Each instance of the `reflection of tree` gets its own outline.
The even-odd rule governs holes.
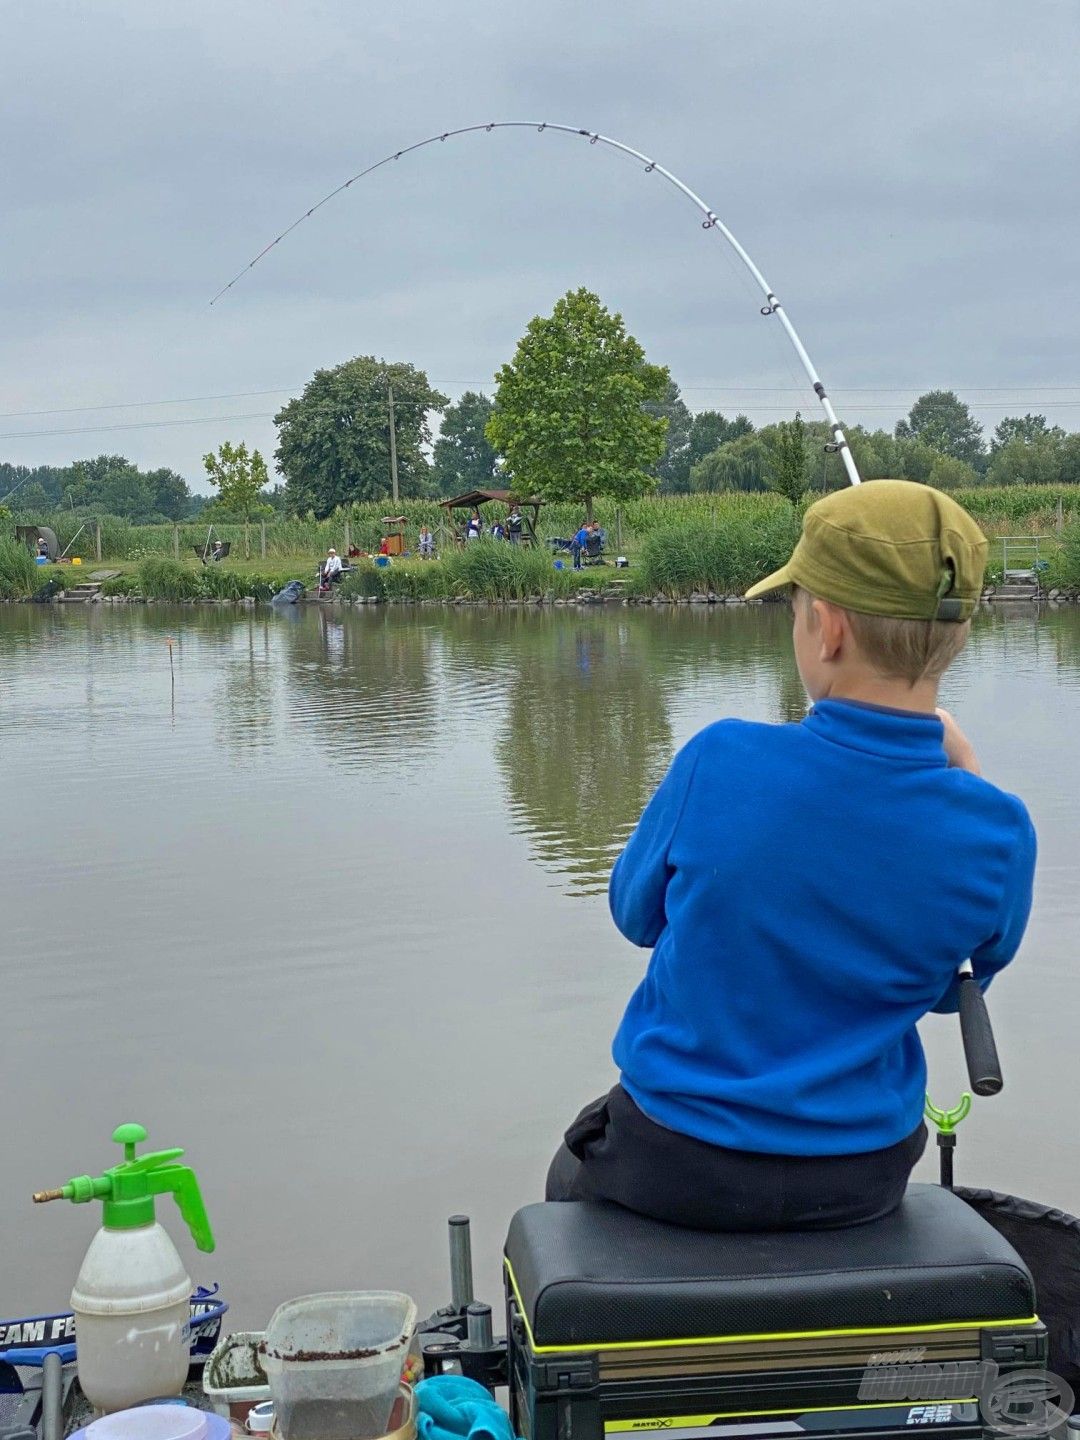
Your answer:
[[[1051,608],[1043,615],[1042,626],[1049,630],[1053,643],[1058,668],[1070,670],[1074,673],[1080,672],[1080,610],[1074,605]]]
[[[230,616],[230,652],[228,661],[220,670],[220,704],[214,708],[222,743],[237,751],[267,750],[277,739],[274,703],[276,666],[270,624],[266,617],[250,615],[245,626],[237,624],[234,616]]]
[[[518,662],[508,677],[508,721],[496,745],[496,755],[516,822],[530,835],[535,856],[545,865],[573,875],[577,894],[603,889],[613,859],[638,818],[670,756],[674,744],[665,702],[663,653],[656,630],[622,617],[570,614],[522,617],[514,638]]]
[[[345,766],[380,764],[406,769],[438,739],[438,703],[431,665],[436,630],[419,613],[370,608],[360,613],[306,605],[298,623],[282,627],[288,662],[288,704],[291,720],[308,726],[313,739],[336,762]]]

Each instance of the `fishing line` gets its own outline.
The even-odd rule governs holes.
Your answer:
[[[765,301],[759,310],[763,316],[776,318],[782,326],[823,409],[833,437],[830,448],[840,453],[849,482],[859,484],[860,477],[843,431],[824,386],[799,336],[780,301],[760,270],[730,230],[704,201],[680,179],[658,162],[632,147],[612,138],[584,128],[547,122],[515,122],[492,122],[447,130],[393,152],[352,176],[313,205],[270,242],[214,296],[209,304],[214,305],[272,250],[305,221],[358,181],[416,151],[461,135],[492,132],[497,129],[533,130],[541,134],[549,130],[586,139],[591,146],[599,145],[625,155],[643,164],[646,174],[657,174],[693,203],[704,215],[703,230],[716,230],[734,251],[753,278]]]

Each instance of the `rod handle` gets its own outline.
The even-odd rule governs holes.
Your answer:
[[[960,970],[958,995],[961,1032],[970,1082],[974,1093],[983,1097],[996,1095],[1003,1088],[1003,1077],[986,1001],[972,973],[969,964]]]

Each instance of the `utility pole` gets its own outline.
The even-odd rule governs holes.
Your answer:
[[[399,506],[399,493],[396,442],[396,431],[393,390],[388,378],[389,441],[392,493],[393,505],[396,511]]]

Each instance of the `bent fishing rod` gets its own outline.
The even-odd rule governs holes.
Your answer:
[[[547,122],[503,121],[449,129],[404,147],[367,166],[325,195],[275,237],[211,299],[213,306],[287,236],[343,192],[376,171],[422,149],[465,135],[488,134],[496,130],[531,130],[541,134],[549,131],[585,139],[592,146],[599,145],[626,155],[643,165],[645,174],[657,174],[693,204],[705,217],[700,226],[707,231],[716,231],[730,245],[765,297],[759,313],[778,319],[794,349],[826,417],[833,438],[826,450],[840,454],[849,483],[856,486],[861,480],[851,450],[828,395],[804,345],[786,311],[765,276],[729,228],[696,192],[663,165],[630,145],[587,128]],[[958,985],[960,1022],[969,1076],[976,1095],[994,1095],[1002,1088],[1003,1080],[985,999],[968,962],[960,971]]]
[[[404,147],[361,170],[323,197],[270,242],[209,301],[213,306],[272,250],[292,232],[324,206],[366,176],[417,151],[459,136],[503,130],[531,130],[539,133],[556,132],[585,139],[591,146],[600,145],[624,154],[643,164],[646,174],[655,174],[668,182],[697,207],[705,217],[701,228],[717,231],[731,247],[750,273],[765,298],[760,313],[779,320],[798,357],[826,417],[833,438],[827,448],[831,452],[840,454],[848,479],[852,485],[860,484],[860,477],[844,433],[828,395],[803,343],[782,304],[758,267],[731,231],[701,197],[663,165],[631,146],[590,129],[548,122],[504,121],[462,127],[445,131]]]

